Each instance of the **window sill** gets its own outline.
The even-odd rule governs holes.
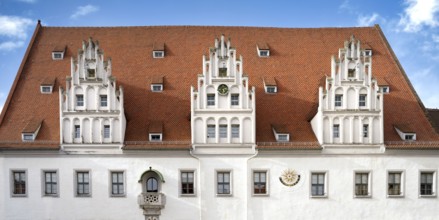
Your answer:
[[[28,197],[27,194],[12,194],[11,197],[14,198],[24,198]]]
[[[361,199],[373,198],[372,197],[372,195],[354,195],[354,198]]]
[[[110,194],[110,198],[125,198],[126,196],[126,194],[119,194],[121,195],[117,194]]]
[[[387,198],[404,198],[404,195],[387,195]]]
[[[217,197],[233,197],[233,194],[216,194]]]
[[[179,194],[179,197],[189,197],[189,198],[193,197],[197,197],[197,195],[195,194]]]
[[[76,198],[90,198],[93,196],[89,195],[75,195]]]
[[[255,197],[268,197],[271,195],[267,193],[265,194],[257,194],[253,193],[252,196]]]
[[[59,194],[45,194],[41,197],[45,198],[43,197],[50,198],[59,198]]]
[[[318,195],[314,195],[316,196],[311,195],[310,198],[317,199],[326,199],[329,197],[326,195],[320,195],[322,196]]]
[[[431,195],[419,195],[419,198],[435,198],[438,196],[435,194]]]

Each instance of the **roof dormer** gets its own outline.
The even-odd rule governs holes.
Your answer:
[[[289,142],[290,138],[290,135],[286,125],[271,125],[275,138],[277,142]]]
[[[158,141],[158,142],[162,141],[163,137],[163,123],[160,121],[153,121],[151,122],[150,122],[148,131],[149,133],[149,141]]]
[[[26,125],[22,131],[22,141],[24,141],[31,142],[35,140],[37,136],[42,124],[42,120],[32,119],[26,124]]]
[[[153,48],[153,58],[164,58],[165,56],[165,47],[164,43],[154,43]]]
[[[41,81],[40,88],[40,92],[43,94],[51,94],[53,92],[53,88],[55,83],[55,79],[57,78],[51,77],[46,77]]]
[[[265,91],[265,93],[272,94],[274,94],[278,92],[277,85],[275,78],[276,77],[264,77],[263,79]]]
[[[410,124],[395,124],[394,127],[396,131],[402,140],[407,141],[415,141],[416,139],[416,133]]]
[[[154,76],[153,78],[152,76],[151,83],[151,91],[154,92],[159,92],[163,91],[163,76]]]
[[[55,60],[63,60],[66,48],[65,44],[64,46],[55,46],[55,47],[52,51],[52,59]]]
[[[259,57],[269,57],[270,55],[270,49],[267,43],[261,42],[257,44],[257,52]]]

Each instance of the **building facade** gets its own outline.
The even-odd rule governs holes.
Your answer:
[[[435,118],[425,109],[379,27],[297,29],[293,28],[221,27],[105,27],[88,28],[44,27],[38,23],[0,118],[0,188],[0,219],[170,219],[175,220],[210,219],[434,219],[438,216],[437,177],[439,166],[439,136],[435,129]]]

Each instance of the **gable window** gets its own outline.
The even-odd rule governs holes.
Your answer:
[[[219,70],[219,76],[222,77],[226,77],[227,75],[227,68],[226,67],[220,67]],[[225,64],[223,65],[225,66]]]
[[[75,125],[74,128],[75,129],[74,132],[74,138],[80,138],[81,137],[80,126],[81,125]]]
[[[12,196],[26,196],[27,194],[27,182],[26,171],[12,171],[11,176],[12,174]]]
[[[146,190],[146,192],[153,192],[157,193],[158,191],[158,182],[156,178],[155,177],[151,177],[147,179]]]
[[[182,171],[181,174],[181,194],[184,195],[194,195],[194,172],[192,171]]]
[[[56,171],[44,171],[43,173],[44,177],[43,175],[44,180],[43,181],[44,191],[44,195],[47,196],[57,196],[58,194],[58,176]]]
[[[77,96],[76,94],[76,104],[79,108],[80,107],[84,106],[84,96],[82,94],[78,94]]]
[[[370,49],[364,51],[364,56],[368,57],[372,56],[372,50],[368,50]]]
[[[238,106],[239,104],[239,94],[231,94],[231,105],[234,106]]]
[[[360,94],[359,97],[359,106],[361,107],[365,107],[366,105],[366,99],[367,95],[363,94]]]
[[[125,195],[124,178],[124,172],[122,171],[114,171],[112,172],[111,173],[111,195],[114,196],[121,196]]]
[[[41,93],[46,94],[51,94],[52,92],[52,90],[53,86],[40,86]]]
[[[333,137],[335,138],[339,138],[340,132],[339,127],[340,129],[340,125],[338,124],[334,124],[333,127]]]
[[[227,138],[227,125],[219,125],[219,137],[222,138]]]
[[[239,138],[240,134],[239,136],[239,131],[240,127],[239,124],[232,124],[231,127],[231,134],[232,138]]]
[[[363,137],[366,138],[368,137],[369,129],[369,128],[368,124],[364,124],[363,127]]]
[[[107,95],[100,95],[100,103],[101,107],[107,107],[108,105]]]
[[[96,70],[94,69],[87,69],[88,77],[86,77],[92,79],[96,78]]]
[[[215,125],[207,125],[207,138],[215,138],[216,135],[214,134],[216,133],[215,130]]]
[[[326,173],[322,172],[314,172],[316,173],[311,173],[311,196],[314,197],[322,197],[326,196]]]
[[[420,174],[420,186],[419,184],[420,196],[422,197],[435,196],[436,194],[436,172],[434,171],[421,171]]]
[[[104,138],[110,138],[110,125],[104,125]]]
[[[164,58],[164,51],[153,51],[153,58]]]
[[[267,194],[267,172],[265,171],[255,171],[253,174],[253,193],[256,194],[263,194],[263,195]]]
[[[388,196],[402,196],[402,172],[396,171],[398,172],[389,172],[388,175]]]
[[[161,84],[152,84],[151,87],[151,91],[155,92],[159,92],[163,91],[163,85]]]
[[[277,86],[265,86],[266,93],[277,93]]]
[[[77,171],[76,174],[76,195],[79,196],[89,196],[91,195],[90,182],[90,173],[87,171]]]
[[[151,133],[150,134],[150,141],[162,141],[162,134],[158,133],[155,134]]]
[[[354,78],[355,76],[355,69],[348,69],[348,78]]]
[[[207,94],[207,106],[214,106],[215,104],[215,94]]]
[[[370,196],[369,181],[370,181],[369,176],[370,174],[367,172],[357,172],[359,173],[355,173],[355,196],[359,197]]]
[[[228,172],[217,172],[217,194],[222,195],[230,195],[231,193],[230,182],[231,184],[230,174],[232,173]]]
[[[335,107],[341,107],[342,105],[342,101],[343,95],[335,95]]]

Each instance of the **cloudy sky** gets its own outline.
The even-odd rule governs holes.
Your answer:
[[[418,93],[426,107],[439,109],[439,0],[394,0],[390,1],[376,0],[327,0],[285,1],[275,0],[265,1],[255,0],[249,1],[245,0],[237,1],[226,0],[218,1],[194,0],[168,0],[152,1],[148,0],[128,1],[95,1],[71,0],[66,1],[54,0],[0,0],[0,110],[2,108],[37,22],[39,18],[44,26],[138,26],[161,25],[206,25],[284,27],[343,27],[380,25]]]

